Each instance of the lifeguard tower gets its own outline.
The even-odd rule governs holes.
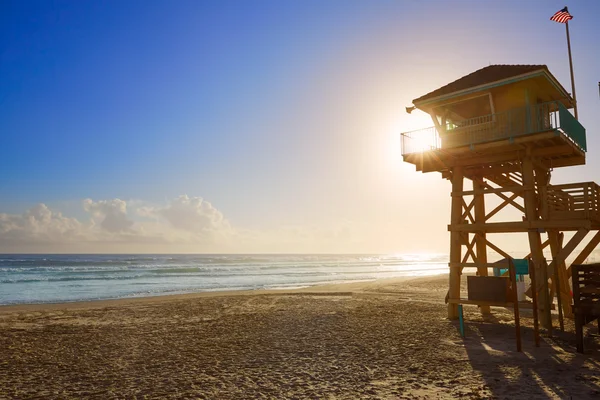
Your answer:
[[[475,268],[478,276],[488,276],[488,269],[499,265],[488,262],[487,250],[492,249],[506,259],[514,258],[494,243],[492,234],[526,233],[537,278],[538,309],[542,326],[551,327],[550,311],[552,300],[556,295],[566,317],[572,315],[569,273],[565,260],[590,232],[600,230],[600,187],[592,182],[552,185],[550,181],[552,169],[586,164],[586,130],[568,110],[575,106],[572,97],[544,65],[490,65],[413,100],[414,107],[429,114],[435,126],[401,134],[403,160],[416,166],[417,172],[439,172],[451,182],[451,215],[448,227],[450,235],[448,315],[452,320],[458,317],[458,304],[478,304],[483,313],[488,313],[491,306],[506,304],[460,298],[461,275],[464,268]],[[600,232],[597,232],[573,262],[580,265],[600,242]],[[496,221],[497,213],[506,208],[512,208],[513,220]],[[490,210],[489,196],[497,196],[496,206]],[[546,259],[543,252],[548,245],[553,258]],[[465,179],[472,181],[472,190],[464,190]],[[575,232],[568,241],[563,241],[564,232]]]

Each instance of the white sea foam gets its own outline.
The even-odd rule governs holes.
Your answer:
[[[393,277],[433,275],[447,272],[447,256],[442,254],[401,254],[397,255],[1,255],[0,260],[0,304],[41,303],[149,296],[165,294],[223,290],[242,290],[305,287],[321,284],[370,280]]]

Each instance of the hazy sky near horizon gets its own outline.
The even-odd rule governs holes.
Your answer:
[[[438,174],[419,174],[400,157],[400,132],[432,125],[423,113],[405,114],[404,109],[417,97],[489,64],[545,64],[566,88],[570,86],[564,25],[549,21],[550,16],[564,6],[564,0],[525,1],[335,1],[18,1],[0,2],[0,252],[253,252],[370,253],[448,251],[449,183]],[[570,27],[580,119],[588,134],[588,165],[553,172],[553,182],[600,181],[599,101],[600,61],[600,3],[569,0]],[[508,246],[522,251],[523,244],[508,237]]]

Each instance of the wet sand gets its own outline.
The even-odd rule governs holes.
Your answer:
[[[514,324],[511,310],[493,307],[493,317],[484,320],[474,306],[465,306],[466,338],[460,338],[457,322],[447,320],[444,302],[448,281],[446,276],[411,279],[396,279],[286,291],[210,293],[137,299],[46,305],[10,306],[0,307],[0,398],[194,398],[217,399],[452,399],[456,398],[479,399],[600,399],[600,338],[587,337],[586,355],[576,354],[573,324],[567,320],[565,333],[557,332],[552,340],[544,335],[540,349],[534,346],[530,312],[522,311],[523,353],[516,352]],[[597,334],[595,326],[587,330]]]

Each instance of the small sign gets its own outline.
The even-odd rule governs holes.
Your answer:
[[[468,300],[501,303],[505,303],[510,301],[510,279],[506,277],[478,276],[467,276],[467,280]]]

